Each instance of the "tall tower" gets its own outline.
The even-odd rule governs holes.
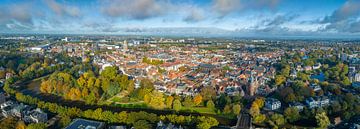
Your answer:
[[[128,51],[128,45],[127,40],[124,40],[123,45],[123,50],[124,52]]]
[[[251,96],[255,95],[256,91],[259,86],[259,84],[257,78],[258,77],[254,77],[254,73],[252,72],[251,71],[251,76],[249,82],[250,80],[250,84],[248,90],[249,88],[249,95]]]

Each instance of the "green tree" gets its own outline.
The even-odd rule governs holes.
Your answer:
[[[232,109],[233,113],[237,115],[240,114],[241,108],[242,107],[238,104],[234,104],[236,105],[233,105]]]
[[[285,99],[285,102],[290,103],[290,102],[294,102],[296,99],[296,97],[294,93],[291,93],[287,95]]]
[[[231,107],[230,105],[225,105],[224,110],[223,108],[223,113],[226,114],[230,114],[232,112]]]
[[[289,107],[285,109],[284,114],[286,118],[289,122],[293,122],[299,120],[300,116],[298,109],[295,107]]]
[[[191,97],[190,96],[186,96],[183,102],[182,103],[184,106],[188,108],[193,106],[193,102]]]
[[[207,105],[206,103],[207,108],[211,109],[215,109],[215,105],[213,101],[211,100],[207,101]]]
[[[156,109],[163,109],[165,106],[165,102],[164,104],[165,98],[163,97],[163,93],[159,92],[155,90],[150,94],[150,100],[149,105],[152,107]]]
[[[47,129],[47,127],[45,123],[32,123],[28,125],[27,128],[28,129]]]
[[[198,121],[197,128],[200,129],[209,129],[214,126],[217,126],[219,123],[215,118],[202,116],[199,116],[197,117]]]
[[[175,111],[179,111],[181,109],[182,105],[179,99],[175,99],[173,102],[173,108]]]
[[[276,114],[271,115],[270,119],[270,123],[269,121],[270,125],[272,125],[274,127],[278,127],[284,125],[286,122],[285,117],[284,119],[283,115],[275,113]]]
[[[148,121],[144,120],[139,120],[133,124],[133,127],[136,129],[151,129],[152,127],[150,123]]]
[[[71,122],[71,118],[68,116],[62,116],[60,120],[60,123],[61,127],[65,127],[69,125]]]
[[[275,85],[279,86],[283,84],[284,82],[285,84],[286,78],[286,77],[282,75],[277,75],[275,78]]]
[[[344,77],[342,81],[342,84],[346,86],[352,85],[351,84],[351,83],[348,77]]]
[[[264,114],[260,114],[256,116],[255,116],[253,120],[254,120],[254,123],[260,124],[264,122],[266,120],[266,116]]]
[[[325,112],[320,113],[316,114],[315,119],[316,117],[317,124],[319,128],[324,128],[324,129],[328,127],[330,123],[330,121]]]
[[[168,96],[166,99],[166,107],[168,108],[172,108],[172,106],[174,98],[173,96]]]

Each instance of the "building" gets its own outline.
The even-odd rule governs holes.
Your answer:
[[[5,93],[1,92],[0,93],[0,104],[1,104],[5,103],[6,99],[5,101]]]
[[[281,106],[281,102],[278,100],[274,98],[267,98],[265,103],[265,107],[268,109],[273,110],[279,109]]]
[[[356,73],[358,74],[355,74],[354,78],[354,82],[360,82],[360,73]]]
[[[330,103],[330,101],[328,97],[324,96],[320,97],[318,96],[313,98],[311,97],[307,98],[305,101],[305,102],[309,108],[321,107],[328,106]]]
[[[313,66],[313,70],[319,69],[322,65],[320,64],[322,63],[317,63]]]
[[[315,84],[311,84],[310,87],[311,89],[312,87],[313,91],[317,92],[318,91],[322,90],[322,89],[319,85]]]
[[[313,108],[318,107],[318,102],[316,101],[311,97],[309,99],[308,97],[305,101],[307,105],[309,108]]]
[[[171,123],[167,124],[166,124],[161,121],[160,120],[157,124],[157,125],[156,129],[183,129],[181,126],[181,125],[178,127]]]
[[[12,75],[14,74],[7,72],[9,73],[6,73],[5,79],[7,80],[8,79],[14,76]]]
[[[105,127],[105,123],[103,122],[96,121],[83,119],[79,118],[77,118],[73,120],[73,122],[68,125],[65,129],[104,129]]]
[[[297,71],[293,69],[292,68],[290,75],[290,77],[295,78],[297,77]]]
[[[249,82],[250,84],[248,88],[249,94],[251,96],[255,95],[255,93],[256,93],[259,86],[260,85],[258,80],[256,76],[255,78],[252,71],[251,73],[251,77],[249,78]]]
[[[25,112],[29,111],[30,107],[28,105],[24,105],[22,102],[21,104],[19,104],[13,107],[11,111],[12,115],[12,116],[20,118],[22,118],[25,113]]]
[[[298,102],[292,102],[294,103],[290,103],[289,106],[290,107],[294,107],[298,109],[298,111],[302,111],[304,109],[304,105],[302,103]]]
[[[47,122],[48,119],[47,114],[48,113],[43,112],[41,109],[37,108],[37,109],[30,111],[26,112],[23,119],[24,119],[25,122],[30,123],[38,123],[42,122],[43,123]]]

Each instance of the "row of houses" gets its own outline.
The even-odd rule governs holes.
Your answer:
[[[27,123],[40,123],[40,122],[44,123],[48,121],[48,116],[45,112],[38,108],[21,103],[17,103],[16,101],[11,101],[13,100],[6,101],[6,98],[5,93],[0,92],[0,105],[1,115],[4,117],[16,117],[22,120]]]
[[[289,107],[295,107],[300,111],[302,111],[305,106],[306,106],[311,109],[313,108],[322,107],[330,105],[330,99],[326,96],[317,96],[315,97],[310,97],[305,100],[305,105],[299,102],[295,102],[289,103]],[[277,100],[279,99],[271,98],[267,98],[265,101],[265,108],[271,110],[276,110],[280,108],[281,108],[281,101]]]
[[[20,104],[14,101],[9,100],[11,101],[6,101],[6,102],[1,104],[0,106],[1,108],[1,112],[4,117],[10,117],[10,116],[19,118],[20,119],[27,123],[43,123],[47,122],[48,118],[48,116],[45,112],[38,108],[35,108],[31,106],[20,103]]]

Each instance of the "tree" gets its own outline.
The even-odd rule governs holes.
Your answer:
[[[188,108],[193,106],[193,104],[192,100],[190,96],[186,96],[183,102],[182,103],[184,106]]]
[[[274,126],[275,127],[281,126],[285,124],[286,122],[285,117],[284,119],[283,115],[275,113],[276,114],[271,115],[270,120],[270,125]]]
[[[102,71],[101,72],[100,76],[104,78],[110,79],[114,79],[116,77],[118,69],[117,71],[117,68],[112,66],[113,67],[104,67],[106,68]]]
[[[250,109],[250,114],[253,118],[254,117],[260,114],[260,110],[258,105],[255,103],[253,103]]]
[[[0,122],[0,125],[1,129],[12,129],[16,128],[17,120],[16,119],[12,117],[7,117],[9,118],[6,118]]]
[[[163,96],[163,93],[159,92],[155,90],[149,95],[151,96],[150,99],[149,105],[154,108],[157,109],[163,109],[165,106],[164,102],[165,100]]]
[[[234,104],[236,105],[233,105],[232,110],[235,115],[236,115],[240,114],[241,108],[242,107],[238,104]]]
[[[223,108],[223,113],[226,114],[230,114],[232,112],[231,107],[230,105],[225,105],[224,110]]]
[[[296,97],[294,93],[291,93],[287,95],[285,99],[285,102],[289,103],[290,102],[294,102],[296,99]]]
[[[133,124],[133,127],[136,129],[151,129],[152,127],[150,123],[148,121],[144,120],[139,120]]]
[[[315,119],[316,117],[317,124],[319,128],[327,128],[330,123],[330,121],[325,112],[320,113],[316,114]]]
[[[260,124],[264,122],[266,120],[266,116],[264,114],[260,114],[256,116],[255,116],[253,120],[254,120],[254,123]]]
[[[197,119],[198,122],[197,127],[199,129],[209,129],[214,126],[217,126],[219,123],[216,119],[212,117],[198,116]]]
[[[16,128],[17,129],[26,129],[26,126],[24,122],[23,121],[19,121],[18,123],[17,121]]]
[[[207,107],[207,108],[211,109],[215,109],[215,105],[213,101],[211,100],[209,100],[206,105]]]
[[[213,87],[209,86],[205,86],[207,87],[203,87],[201,90],[200,95],[204,98],[202,99],[206,101],[212,99],[216,96],[216,92]]]
[[[166,99],[166,107],[168,108],[172,108],[172,106],[174,98],[173,96],[168,96]]]
[[[289,107],[285,109],[284,114],[287,120],[291,122],[297,121],[300,117],[300,115],[298,109],[295,107]]]
[[[336,101],[332,103],[330,107],[331,107],[331,111],[334,113],[338,113],[337,112],[341,111],[341,106],[339,102],[337,101]]]
[[[348,77],[344,77],[342,81],[342,84],[346,86],[349,86],[351,83]]]
[[[42,123],[32,123],[28,125],[27,129],[47,129],[47,128],[46,124]]]
[[[257,104],[259,108],[262,108],[264,106],[265,102],[265,98],[263,97],[257,97],[253,103]]]
[[[65,127],[69,125],[71,122],[71,118],[68,116],[62,116],[60,120],[60,123],[61,127]]]
[[[196,106],[200,105],[202,101],[202,96],[199,94],[195,96],[193,100],[193,101],[195,105]]]
[[[179,99],[175,99],[173,102],[173,108],[175,111],[179,111],[180,110],[182,106],[180,100]]]
[[[282,75],[277,75],[275,78],[275,85],[279,86],[285,82],[286,80],[286,78]]]

